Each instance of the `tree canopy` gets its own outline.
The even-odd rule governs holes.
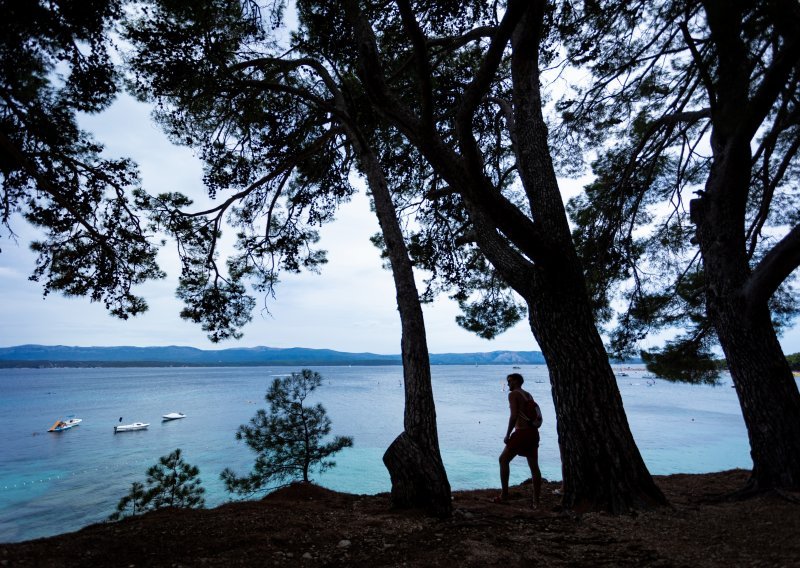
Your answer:
[[[165,276],[155,263],[156,248],[131,200],[131,191],[139,187],[137,166],[125,158],[112,159],[103,155],[103,146],[78,127],[79,113],[97,113],[108,107],[117,93],[118,75],[109,52],[107,31],[123,14],[120,0],[91,0],[84,2],[58,0],[51,2],[0,2],[3,15],[0,31],[0,222],[12,238],[14,216],[19,214],[42,231],[42,237],[31,245],[38,256],[32,279],[43,282],[45,294],[54,291],[102,302],[112,314],[123,319],[146,310],[146,303],[132,288],[145,280]]]
[[[653,328],[668,325],[687,326],[686,333],[649,358],[665,374],[689,380],[713,380],[716,372],[708,349],[717,339],[724,352],[747,425],[754,465],[749,490],[798,487],[800,483],[800,395],[775,331],[799,310],[791,290],[800,262],[800,196],[796,178],[800,141],[797,102],[800,91],[800,5],[780,0],[757,2],[676,1],[609,3],[600,10],[591,3],[569,23],[575,31],[570,53],[588,65],[594,74],[591,86],[560,105],[574,131],[584,133],[597,151],[597,182],[572,207],[582,251],[590,260],[589,281],[594,283],[596,306],[607,307],[609,285],[619,279],[634,277],[634,285],[627,293],[630,309],[621,317],[616,346],[625,350]]]
[[[735,237],[748,265],[752,294],[769,301],[774,325],[780,330],[797,314],[798,307],[792,293],[793,272],[800,260],[791,260],[798,224],[797,150],[800,143],[795,106],[798,90],[795,50],[790,29],[797,22],[796,6],[780,2],[737,3],[728,25],[730,37],[722,42],[714,25],[715,9],[697,1],[611,3],[600,10],[589,5],[565,24],[570,32],[565,37],[572,58],[592,71],[593,81],[558,104],[580,153],[587,148],[598,152],[592,168],[597,178],[570,207],[600,317],[608,322],[613,290],[619,287],[626,306],[620,310],[611,344],[615,355],[633,355],[641,338],[663,327],[685,330],[662,351],[645,355],[664,369],[663,375],[690,380],[713,380],[717,377],[710,349],[718,343],[717,332],[705,309],[705,292],[709,284],[689,208],[691,200],[703,196],[715,162],[714,144],[719,144],[721,126],[726,123],[754,145],[741,195],[735,198],[743,226]],[[729,90],[738,90],[736,101],[723,113],[721,100]]]

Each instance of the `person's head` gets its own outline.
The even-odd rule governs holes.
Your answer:
[[[507,376],[507,380],[509,388],[513,390],[517,388],[521,388],[522,384],[524,383],[524,379],[522,375],[518,373],[512,373]]]

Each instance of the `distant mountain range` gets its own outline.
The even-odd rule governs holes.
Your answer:
[[[217,350],[204,350],[191,347],[172,346],[160,347],[96,347],[22,345],[0,348],[0,367],[85,367],[162,366],[243,366],[354,365],[401,365],[401,355],[384,355],[369,353],[349,353],[325,349],[257,347],[249,348],[232,348]],[[456,365],[497,365],[544,364],[542,353],[538,351],[494,351],[485,353],[462,353],[430,354],[431,364]]]

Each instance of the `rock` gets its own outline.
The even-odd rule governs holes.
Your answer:
[[[351,545],[351,541],[346,539],[340,540],[336,547],[338,548],[349,548]]]
[[[304,559],[309,559],[309,560],[313,558],[312,554],[309,552],[307,552],[302,555],[303,560]]]

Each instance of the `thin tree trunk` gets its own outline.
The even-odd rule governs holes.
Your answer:
[[[438,516],[448,516],[452,510],[450,486],[440,454],[426,334],[422,309],[411,263],[384,175],[376,156],[364,143],[357,141],[360,163],[369,183],[391,266],[402,330],[401,346],[405,393],[404,432],[397,437],[384,454],[383,460],[390,474],[392,485],[391,496],[393,507],[421,507]]]

